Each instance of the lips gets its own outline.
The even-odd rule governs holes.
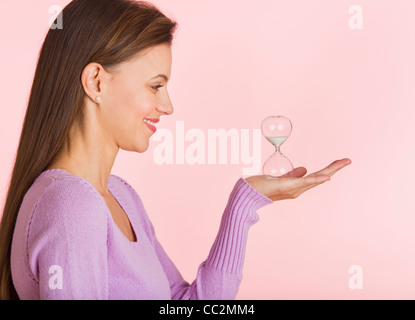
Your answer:
[[[146,126],[152,131],[154,132],[152,133],[155,133],[157,129],[153,126],[147,123],[146,122]]]
[[[154,118],[156,119],[146,118],[146,120],[150,120],[152,122],[157,123],[161,120],[159,119],[158,119]]]
[[[158,121],[159,123],[159,119],[153,119],[147,118],[149,119],[144,119],[144,122],[149,129],[154,133],[155,133],[157,129],[156,129],[155,125]]]

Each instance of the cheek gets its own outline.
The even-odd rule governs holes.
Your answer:
[[[114,78],[108,90],[108,94],[111,101],[111,105],[114,106],[113,111],[119,115],[123,119],[124,125],[133,122],[137,125],[137,121],[142,120],[150,115],[154,114],[154,109],[156,105],[156,98],[154,93],[142,83],[141,83],[128,74],[122,74]]]
[[[110,116],[113,120],[117,120],[119,126],[123,126],[124,129],[131,128],[129,129],[135,128],[143,122],[143,119],[154,113],[155,102],[151,95],[141,90],[124,90],[120,88],[117,93],[112,95],[111,107],[112,111]]]
[[[154,99],[151,95],[147,94],[139,94],[139,93],[135,95],[134,99],[132,99],[132,103],[130,113],[131,111],[131,116],[134,116],[137,120],[141,120],[142,121],[143,119],[153,115],[155,107],[155,103]]]
[[[155,95],[146,88],[140,89],[129,87],[127,83],[113,88],[109,96],[109,107],[110,111],[106,114],[106,122],[109,126],[108,129],[118,145],[123,149],[129,151],[133,151],[144,152],[148,146],[148,138],[150,133],[142,119],[154,116],[156,103]]]
[[[115,137],[118,144],[123,150],[134,151],[144,152],[148,143],[148,139],[151,134],[143,120],[154,115],[155,106],[154,101],[148,94],[141,94],[137,92],[128,97],[126,96],[122,97],[117,103],[116,111],[118,115],[114,115],[114,119],[116,119]]]

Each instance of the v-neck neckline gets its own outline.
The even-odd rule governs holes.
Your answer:
[[[112,214],[110,210],[106,204],[104,199],[101,195],[101,197],[104,202],[110,217],[112,223],[119,232],[129,243],[133,244],[137,244],[138,242],[138,234],[131,218],[129,212],[129,210],[127,210],[127,205],[120,200],[121,199],[122,199],[121,195],[116,192],[116,188],[113,188],[112,182],[111,182],[109,177],[108,182],[108,187],[109,191],[117,202],[126,215],[128,219],[131,226],[132,232],[134,233],[135,239],[137,241],[132,241],[123,233],[119,227],[115,222],[112,216]]]
[[[138,245],[138,235],[137,230],[132,220],[126,203],[123,203],[121,195],[117,191],[111,180],[111,174],[107,182],[107,186],[109,191],[121,208],[125,213],[128,219],[135,237],[136,241],[132,241],[123,233],[119,227],[115,222],[112,216],[112,214],[106,203],[105,199],[103,197],[89,181],[82,177],[74,175],[70,173],[64,169],[58,168],[46,170],[41,173],[41,175],[49,173],[58,172],[62,172],[69,176],[75,177],[80,179],[91,187],[101,199],[108,216],[112,224],[113,228],[117,229],[117,232],[128,242],[133,245]]]

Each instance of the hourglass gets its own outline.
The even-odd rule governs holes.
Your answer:
[[[263,136],[271,143],[275,146],[275,151],[265,162],[263,166],[263,174],[271,177],[277,178],[283,175],[287,177],[293,177],[293,171],[294,167],[289,159],[281,153],[280,146],[287,140],[291,133],[292,129],[292,125],[290,120],[283,116],[269,116],[263,120],[261,127]]]

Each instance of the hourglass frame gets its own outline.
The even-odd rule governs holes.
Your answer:
[[[282,115],[277,115],[275,116],[268,116],[262,121],[261,128],[262,133],[266,140],[273,144],[275,148],[274,152],[264,163],[262,170],[264,175],[268,176],[269,179],[274,179],[282,177],[294,177],[293,172],[294,168],[291,162],[281,151],[281,145],[290,137],[292,130],[292,123],[288,118]]]

